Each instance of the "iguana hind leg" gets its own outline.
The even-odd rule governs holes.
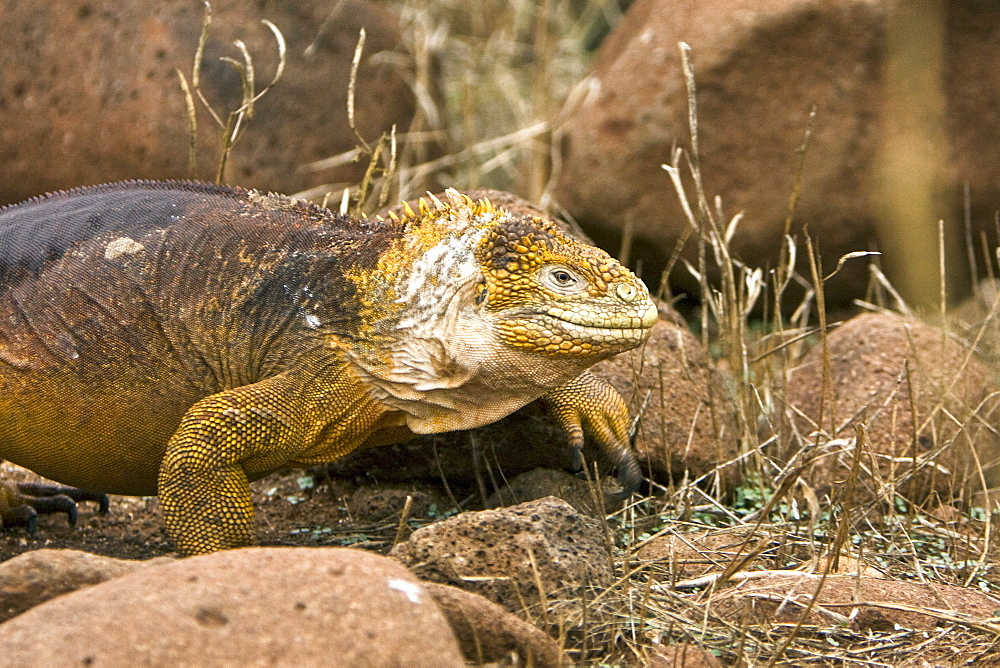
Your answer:
[[[71,527],[75,526],[77,519],[77,502],[94,501],[99,504],[99,514],[107,514],[109,507],[109,497],[105,494],[60,485],[44,483],[0,483],[0,520],[5,527],[16,526],[24,526],[30,535],[36,531],[38,514],[65,512]]]

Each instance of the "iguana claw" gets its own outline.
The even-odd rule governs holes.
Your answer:
[[[641,465],[632,450],[630,448],[617,464],[617,469],[616,480],[621,487],[621,491],[607,494],[608,500],[614,503],[618,503],[627,499],[634,493],[639,492],[644,477]]]
[[[109,507],[109,495],[65,486],[43,483],[28,483],[4,484],[0,483],[0,518],[3,526],[24,526],[30,536],[37,529],[37,515],[62,512],[67,514],[69,526],[74,527],[78,519],[77,502],[86,501],[96,501],[99,505],[99,514],[107,514]]]

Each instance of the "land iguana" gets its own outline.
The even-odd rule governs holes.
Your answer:
[[[603,358],[631,349],[646,340],[658,314],[643,283],[603,251],[562,234],[551,220],[509,213],[485,200],[475,201],[452,190],[385,218],[356,219],[282,196],[200,183],[131,181],[52,193],[0,211],[0,457],[66,485],[116,495],[159,495],[167,530],[181,554],[193,554],[255,543],[249,482],[281,467],[329,462],[359,448],[399,442],[415,435],[471,428],[494,422],[539,397],[546,401],[578,457],[585,434],[616,467],[625,493],[636,490],[642,473],[627,443],[630,416],[620,395],[585,369]],[[0,517],[14,524],[53,504],[49,491],[6,484],[0,491]]]

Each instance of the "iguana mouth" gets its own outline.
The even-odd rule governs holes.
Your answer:
[[[614,313],[610,314],[598,309],[590,311],[568,310],[557,307],[551,307],[542,314],[582,328],[600,330],[634,330],[651,328],[658,318],[658,313],[655,305],[651,304],[643,311],[636,310],[631,313]]]

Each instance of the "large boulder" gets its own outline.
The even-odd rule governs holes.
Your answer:
[[[464,666],[464,661],[453,632],[431,594],[401,565],[385,557],[346,548],[249,548],[216,553],[144,568],[104,583],[52,599],[0,625],[0,655],[5,666],[84,665],[314,665],[335,660],[340,665]]]
[[[819,246],[825,267],[832,269],[842,254],[876,247],[880,199],[876,195],[879,142],[883,136],[887,0],[638,0],[598,51],[591,73],[568,108],[555,198],[602,247],[617,249],[624,229],[631,225],[635,235],[630,257],[642,259],[649,274],[656,276],[689,226],[661,164],[670,162],[674,146],[689,147],[688,104],[678,41],[691,45],[696,75],[701,170],[707,197],[721,196],[727,224],[734,213],[746,212],[732,240],[733,253],[751,266],[776,266],[811,109],[816,106],[816,119],[804,163],[793,232],[806,225]],[[944,93],[946,103],[948,218],[961,222],[962,185],[970,184],[973,225],[993,234],[993,212],[1000,201],[1000,190],[994,177],[1000,166],[1000,135],[996,134],[1000,80],[987,74],[1000,65],[1000,6],[991,2],[944,2]],[[843,302],[861,293],[868,278],[865,261],[848,262],[827,287],[828,300]],[[672,275],[683,289],[692,290],[691,277],[681,268]],[[695,259],[694,243],[687,241],[686,257]],[[881,251],[892,254],[894,247],[883,242]]]
[[[832,494],[851,479],[857,444],[855,424],[864,423],[870,444],[862,443],[853,492],[853,503],[892,502],[897,492],[917,502],[947,502],[955,498],[965,498],[997,480],[1000,443],[993,427],[999,410],[996,384],[989,370],[952,334],[917,320],[890,313],[868,313],[849,320],[828,334],[826,347],[815,346],[792,371],[787,397],[790,420],[805,450],[797,454],[797,461],[805,466],[801,477],[820,494]]]
[[[220,152],[220,129],[198,102],[198,169],[193,175],[188,168],[189,121],[177,69],[190,81],[203,18],[203,4],[188,0],[154,2],[88,0],[41,3],[1,1],[0,50],[0,171],[0,203],[12,202],[47,191],[127,178],[214,178]],[[243,91],[238,73],[221,56],[243,60],[233,42],[240,38],[252,54],[258,91],[274,76],[278,60],[275,37],[260,21],[267,18],[281,30],[287,43],[287,63],[283,79],[256,104],[249,128],[230,155],[225,179],[248,187],[292,193],[325,183],[357,182],[366,165],[355,163],[318,172],[303,171],[304,164],[351,150],[360,143],[348,124],[346,102],[351,63],[361,27],[367,31],[366,45],[358,75],[355,105],[358,131],[370,143],[395,124],[400,132],[407,130],[415,110],[414,98],[395,62],[403,58],[400,30],[393,15],[378,5],[361,0],[338,3],[306,3],[278,0],[260,3],[214,0],[212,22],[201,72],[201,85],[208,100],[221,112],[238,108]]]
[[[432,597],[454,632],[466,661],[478,665],[502,660],[514,654],[525,664],[539,666],[557,666],[568,662],[557,643],[545,633],[478,595],[447,585],[422,583],[420,587]],[[65,549],[41,549],[18,556],[0,564],[0,623],[57,596],[105,582],[136,570],[172,561],[165,557],[141,561],[118,559]]]
[[[169,561],[167,556],[145,561],[111,558],[68,549],[38,549],[0,563],[0,623],[54,597],[109,580],[149,565]]]

